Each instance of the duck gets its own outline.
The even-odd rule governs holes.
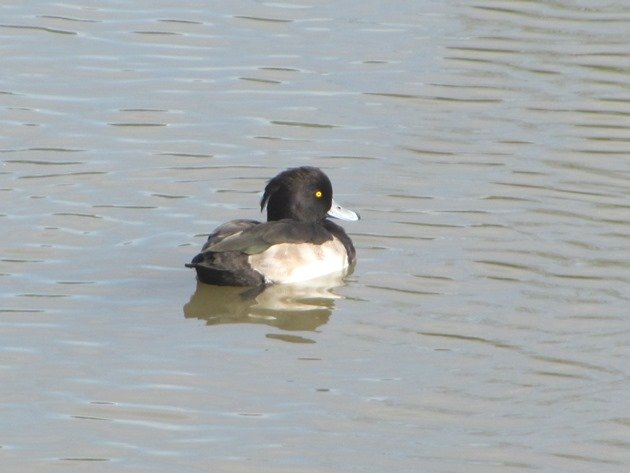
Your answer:
[[[356,212],[342,207],[333,200],[333,189],[330,179],[320,168],[309,166],[286,169],[268,181],[260,202],[261,213],[266,208],[267,222],[248,219],[236,219],[220,225],[210,235],[200,251],[186,267],[195,269],[198,281],[202,283],[220,286],[241,286],[262,287],[274,284],[302,283],[314,279],[334,274],[345,276],[354,268],[356,261],[356,251],[352,241],[341,226],[330,220],[329,217],[349,221],[356,221],[361,218]]]

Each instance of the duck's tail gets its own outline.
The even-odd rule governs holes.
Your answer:
[[[204,257],[203,253],[199,253],[192,259],[190,263],[186,263],[184,267],[191,268],[198,268],[199,264],[203,261]]]

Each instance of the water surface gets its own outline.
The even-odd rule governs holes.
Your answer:
[[[630,284],[630,7],[619,1],[335,2],[298,2],[210,2],[6,3],[1,17],[0,144],[0,323],[1,411],[0,461],[3,471],[164,471],[280,472],[627,471],[630,464],[628,355]],[[343,284],[333,281],[309,288],[289,287],[241,298],[241,291],[198,286],[185,266],[215,226],[231,218],[260,218],[258,203],[265,181],[287,166],[321,166],[333,180],[336,200],[362,214],[361,222],[343,223],[358,249],[358,268]]]

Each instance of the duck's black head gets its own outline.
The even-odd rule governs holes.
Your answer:
[[[267,220],[271,221],[283,219],[290,219],[307,222],[314,222],[323,221],[328,215],[349,220],[355,220],[359,218],[357,214],[351,211],[343,209],[334,203],[332,185],[328,177],[317,167],[303,167],[287,169],[276,176],[268,182],[261,200],[261,211],[267,206]]]

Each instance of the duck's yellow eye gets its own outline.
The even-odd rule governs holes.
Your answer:
[[[323,197],[323,193],[319,190],[317,190],[314,195],[315,195],[316,198],[321,198]]]

